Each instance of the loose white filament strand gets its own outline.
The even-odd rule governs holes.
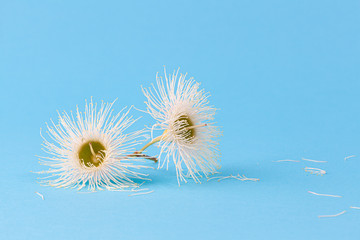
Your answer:
[[[323,215],[317,216],[320,218],[327,218],[336,217],[341,215],[347,212],[345,210],[337,214],[333,215]]]
[[[324,196],[331,197],[341,198],[342,196],[337,195],[323,194],[317,193],[310,191],[308,191],[308,193],[320,196]]]

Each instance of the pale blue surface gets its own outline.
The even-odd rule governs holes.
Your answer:
[[[0,194],[0,239],[262,239],[360,239],[360,210],[351,210],[348,206],[360,206],[360,95],[360,34],[360,1],[285,1],[178,1],[127,1],[13,1],[1,1],[0,8],[1,31],[0,48],[0,124],[1,141]],[[220,109],[216,121],[223,126],[224,135],[221,140],[223,175],[239,173],[262,179],[258,183],[230,180],[207,182],[200,184],[191,183],[178,187],[173,169],[149,172],[154,181],[145,185],[155,193],[129,198],[126,193],[108,191],[92,194],[78,194],[75,190],[41,187],[36,182],[36,176],[29,171],[41,169],[34,155],[41,155],[39,129],[51,118],[56,118],[56,110],[74,110],[76,105],[83,106],[85,99],[112,101],[116,98],[115,110],[131,104],[144,108],[140,85],[148,85],[155,80],[155,74],[162,71],[163,65],[170,71],[179,67],[193,76],[212,94],[211,102]],[[298,159],[302,157],[329,161],[325,164],[305,163],[275,163],[271,161],[283,159]],[[324,177],[304,173],[305,166],[319,167],[329,171]],[[319,197],[309,194],[308,190],[322,193],[339,194],[344,198]],[[336,218],[318,219],[318,215],[335,214],[344,210],[349,212]],[[149,117],[144,117],[138,126],[153,123]],[[345,162],[344,157],[354,154],[358,156]],[[44,202],[35,192],[41,192],[45,197]]]

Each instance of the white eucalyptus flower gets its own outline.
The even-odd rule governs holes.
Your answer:
[[[219,159],[218,139],[220,133],[219,127],[213,126],[213,121],[216,109],[209,105],[208,98],[209,95],[203,90],[199,90],[199,83],[195,82],[192,78],[186,79],[186,75],[181,74],[178,77],[178,72],[175,72],[171,75],[167,76],[165,70],[165,79],[156,75],[157,86],[152,85],[152,88],[143,88],[143,92],[147,99],[147,111],[157,122],[153,127],[164,131],[162,135],[155,138],[136,153],[142,153],[149,146],[157,142],[161,150],[159,161],[159,168],[163,167],[166,162],[167,167],[170,160],[174,162],[177,172],[178,182],[186,181],[186,177],[191,177],[196,182],[200,182],[199,178],[203,175],[207,176],[216,172],[216,169],[220,168]],[[163,153],[165,155],[163,159],[160,158]]]
[[[92,102],[85,104],[85,113],[81,113],[77,107],[75,118],[72,113],[69,115],[65,112],[61,115],[59,112],[59,123],[55,124],[52,120],[52,126],[47,125],[47,133],[53,141],[49,141],[43,137],[44,141],[44,151],[51,156],[40,157],[40,163],[50,167],[50,169],[39,173],[50,174],[40,183],[56,187],[68,187],[80,189],[85,188],[91,191],[106,189],[122,189],[135,187],[138,185],[132,180],[137,179],[144,179],[145,175],[134,170],[147,167],[142,164],[142,160],[133,154],[136,145],[141,142],[144,136],[142,131],[125,134],[124,131],[137,120],[127,116],[129,112],[124,109],[116,115],[112,115],[112,107],[113,103],[102,103],[100,109],[97,111],[97,105]]]

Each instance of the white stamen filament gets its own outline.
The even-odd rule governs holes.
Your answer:
[[[140,192],[128,195],[129,196],[143,195],[152,193],[153,191],[154,193],[153,189],[152,191],[146,192]]]
[[[196,125],[187,127],[184,129],[188,130],[197,128],[201,127],[208,126],[208,124],[199,124],[201,125]]]
[[[344,158],[344,162],[345,161],[350,158],[356,157],[356,155],[350,155],[352,156],[348,156]]]
[[[323,194],[317,193],[310,191],[307,192],[315,195],[322,196],[332,197],[341,198],[342,196],[337,195]]]
[[[326,171],[322,169],[309,167],[305,167],[305,171],[310,173],[312,174],[321,175],[321,176],[327,173],[326,172]]]
[[[302,158],[303,161],[307,161],[319,163],[325,163],[328,161],[322,161],[310,159]]]
[[[218,179],[218,182],[222,181],[222,180],[231,178],[236,179],[242,181],[258,181],[261,179],[253,178],[248,178],[244,175],[237,174],[239,175],[220,176],[212,177],[207,179],[207,181],[214,179]]]
[[[286,159],[284,160],[277,160],[272,162],[301,162],[297,160]]]
[[[360,209],[360,207],[349,206],[351,207],[349,208],[356,209]]]
[[[347,211],[343,211],[339,213],[334,215],[323,215],[317,216],[320,218],[325,218],[336,217],[341,215],[345,213]]]
[[[44,196],[40,193],[39,192],[35,192],[36,194],[42,198],[42,200],[44,200]]]

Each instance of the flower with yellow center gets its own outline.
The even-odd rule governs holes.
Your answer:
[[[139,173],[135,170],[148,167],[143,165],[140,156],[132,154],[138,144],[142,142],[145,137],[143,130],[125,134],[124,131],[136,121],[131,117],[127,116],[129,112],[123,109],[120,113],[113,115],[111,110],[113,103],[102,103],[98,111],[97,105],[92,102],[85,104],[85,112],[83,113],[77,108],[75,116],[71,113],[69,116],[66,112],[59,114],[59,123],[55,124],[53,121],[51,126],[47,125],[47,133],[53,141],[49,141],[43,137],[44,141],[44,151],[50,155],[40,157],[40,163],[50,167],[49,170],[40,172],[48,175],[40,183],[56,187],[70,187],[79,189],[86,188],[91,191],[106,189],[125,189],[139,186],[133,179],[145,179],[145,174]]]
[[[203,175],[207,176],[216,172],[216,169],[220,168],[218,143],[217,139],[221,133],[218,127],[213,125],[213,121],[216,109],[209,105],[208,98],[208,94],[203,90],[199,90],[199,83],[195,82],[192,78],[186,79],[186,75],[181,74],[178,77],[178,72],[174,72],[172,75],[166,76],[165,70],[165,79],[157,75],[156,80],[157,86],[152,86],[152,88],[143,88],[143,92],[147,99],[147,112],[158,122],[152,127],[163,130],[163,134],[155,138],[136,153],[141,153],[148,147],[153,144],[158,142],[161,149],[159,160],[159,167],[162,168],[166,162],[167,167],[170,160],[174,162],[177,172],[178,182],[186,181],[186,177],[192,177],[196,182],[200,182],[199,177]],[[166,155],[161,158],[162,154]]]

